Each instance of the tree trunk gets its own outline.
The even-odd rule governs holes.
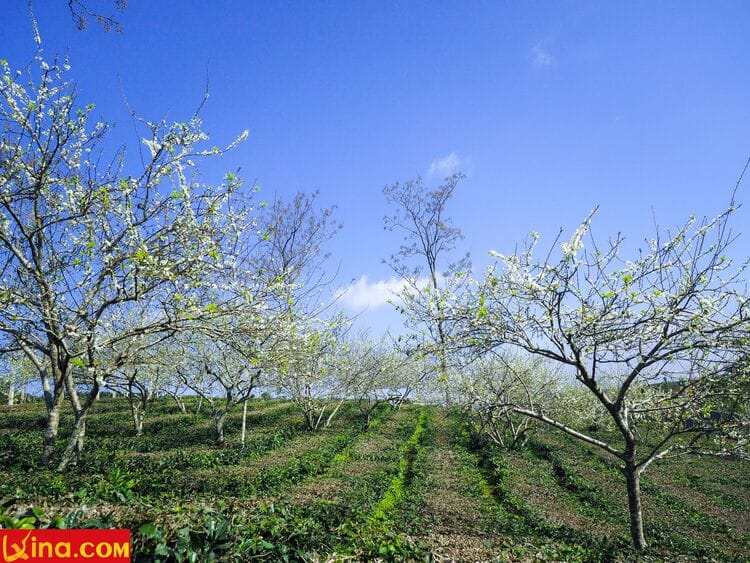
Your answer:
[[[52,389],[51,383],[51,379],[48,372],[45,370],[41,370],[40,373],[41,383],[43,391],[43,395],[45,403],[48,413],[52,409],[55,400],[55,396]]]
[[[448,377],[448,367],[446,357],[446,342],[447,340],[443,323],[443,309],[440,300],[438,300],[437,307],[438,316],[437,323],[439,346],[440,378],[444,386],[446,407],[450,407],[452,403],[450,392]],[[437,292],[438,290],[437,272],[434,264],[430,263],[430,270],[433,288]]]
[[[141,437],[143,433],[143,427],[145,416],[145,412],[141,410],[138,416],[136,423],[136,435],[137,437]]]
[[[136,437],[140,437],[142,434],[144,417],[144,413],[137,404],[134,403],[132,406],[132,411],[134,426],[136,433]]]
[[[40,375],[44,396],[45,404],[47,412],[47,417],[45,429],[43,436],[43,445],[42,464],[46,465],[50,462],[55,449],[58,435],[60,416],[60,412],[65,395],[64,392],[64,385],[65,375],[62,371],[59,365],[52,364],[52,377],[46,369],[40,370]]]
[[[8,399],[7,403],[9,407],[14,405],[14,401],[15,391],[16,385],[15,378],[11,378],[8,390]]]
[[[81,403],[74,381],[70,372],[65,376],[65,384],[68,391],[68,397],[74,412],[74,428],[60,462],[57,468],[58,471],[63,471],[73,462],[79,460],[83,449],[86,431],[86,417],[91,407],[99,394],[100,388],[99,379],[95,377],[93,379],[94,383],[85,401]]]
[[[77,413],[72,434],[69,439],[61,460],[56,471],[63,471],[74,461],[78,461],[82,452],[86,430],[86,421],[85,412]]]
[[[326,420],[324,427],[327,428],[329,427],[334,417],[339,410],[343,403],[343,400],[338,403],[338,404],[329,415],[327,419]]]
[[[60,393],[48,408],[47,419],[45,429],[43,436],[43,451],[42,462],[44,465],[48,464],[54,452],[57,440],[59,427],[60,413],[62,402],[62,397]]]
[[[216,436],[216,442],[218,446],[223,446],[225,441],[224,432],[224,425],[227,413],[227,411],[224,411],[215,416]]]
[[[177,394],[176,394],[172,396],[175,402],[178,406],[182,414],[187,414],[187,410],[184,402],[182,398]]]
[[[247,408],[247,400],[244,400],[243,403],[242,419],[241,440],[241,444],[244,448],[245,443],[246,433]]]
[[[639,551],[646,548],[646,544],[643,527],[640,482],[640,470],[636,467],[634,463],[626,463],[625,472],[627,487],[631,535],[634,547]]]
[[[134,380],[130,380],[128,386],[128,399],[132,415],[136,437],[140,437],[142,434],[143,427],[146,411],[148,398],[144,396],[145,391],[142,387],[138,387],[138,394],[134,390],[135,384]]]
[[[444,353],[445,352],[441,351],[440,356],[440,378],[444,386],[445,400],[445,406],[449,408],[452,404],[448,379],[448,370],[447,363],[444,357]]]
[[[306,424],[309,430],[313,431],[317,429],[316,419],[313,411],[309,408],[304,411],[305,418]]]
[[[372,414],[375,409],[378,405],[377,400],[363,399],[359,402],[359,407],[361,411],[365,416],[366,420],[366,424],[369,425],[371,421]]]

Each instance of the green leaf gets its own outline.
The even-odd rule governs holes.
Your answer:
[[[154,522],[149,522],[142,525],[139,529],[139,533],[145,538],[154,538],[157,534],[157,530],[156,526]]]
[[[148,251],[144,248],[139,248],[139,249],[135,251],[133,257],[136,262],[142,262],[147,261],[150,255]]]
[[[71,364],[76,367],[82,368],[86,367],[86,363],[85,362],[82,358],[78,357],[75,357],[70,360]]]

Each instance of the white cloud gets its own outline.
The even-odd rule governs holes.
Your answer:
[[[550,52],[544,47],[542,43],[538,43],[530,50],[530,58],[533,65],[537,67],[543,67],[552,65],[554,61],[554,58]]]
[[[391,301],[395,303],[401,303],[400,294],[407,284],[403,279],[393,277],[386,280],[379,280],[370,282],[367,275],[362,275],[359,279],[344,287],[337,289],[333,297],[352,311],[357,313],[367,310],[373,310],[387,304]],[[418,287],[423,288],[429,285],[429,278],[425,277],[417,280]]]
[[[454,152],[451,153],[441,158],[434,160],[431,164],[428,170],[428,175],[433,176],[438,176],[442,178],[449,176],[454,173],[466,168],[471,161],[467,158],[463,158]]]
[[[398,300],[397,294],[401,291],[404,286],[405,281],[395,278],[391,278],[387,280],[379,280],[370,282],[367,275],[362,275],[359,279],[345,287],[338,289],[335,293],[335,298],[339,299],[348,308],[355,311],[370,310],[375,309],[384,305],[388,304],[389,300]]]

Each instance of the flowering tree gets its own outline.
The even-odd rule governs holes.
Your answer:
[[[627,486],[632,541],[638,550],[646,547],[642,517],[640,476],[654,461],[689,451],[727,455],[743,453],[747,434],[747,372],[739,369],[738,359],[746,356],[750,329],[750,303],[742,281],[746,265],[735,266],[725,253],[734,238],[728,223],[736,208],[732,206],[717,218],[696,223],[693,218],[675,233],[659,232],[633,260],[624,259],[624,241],[620,236],[601,247],[592,235],[584,250],[584,238],[590,234],[591,215],[583,222],[555,259],[551,252],[543,262],[534,259],[535,233],[525,251],[507,257],[493,252],[503,270],[493,265],[481,283],[469,316],[472,320],[474,342],[490,347],[512,347],[551,361],[578,386],[585,389],[606,416],[617,437],[603,437],[589,431],[588,425],[558,416],[531,395],[508,396],[501,406],[542,422],[615,456],[620,462]]]
[[[329,314],[335,302],[330,299],[330,285],[333,279],[328,277],[322,266],[328,257],[325,246],[342,226],[333,219],[333,208],[319,208],[316,203],[318,192],[310,194],[300,192],[289,202],[278,200],[266,208],[259,222],[262,240],[256,249],[258,274],[267,290],[263,315],[268,327],[263,356],[268,372],[267,383],[295,402],[303,413],[307,427],[312,430],[328,426],[339,410],[345,397],[344,388],[335,368],[337,357],[343,345],[342,337],[348,326],[347,320],[340,314]]]
[[[27,385],[37,377],[34,366],[23,353],[16,351],[0,356],[0,385],[2,385],[2,390],[6,392],[8,405],[13,406],[17,400],[16,394],[18,391],[20,402],[24,402],[26,398],[26,391]]]
[[[361,411],[369,423],[372,413],[381,405],[388,404],[397,407],[406,400],[418,384],[420,378],[415,366],[417,359],[400,351],[383,337],[375,341],[365,334],[361,334],[348,341],[339,361],[339,369],[347,387],[347,395],[356,400]]]
[[[245,404],[252,396],[254,390],[259,384],[261,372],[256,356],[247,353],[247,349],[228,338],[218,339],[214,335],[195,333],[182,338],[179,345],[180,355],[183,359],[176,369],[185,386],[207,402],[210,406],[215,425],[217,445],[225,445],[225,424],[227,415],[234,405]],[[243,427],[242,442],[244,437],[246,407],[243,411]]]
[[[475,431],[504,448],[519,449],[525,445],[533,428],[532,419],[516,412],[510,405],[533,404],[542,408],[549,416],[553,412],[561,417],[570,406],[566,396],[564,385],[547,366],[544,358],[532,358],[506,353],[490,353],[474,362],[461,371],[455,392],[458,402],[463,405],[465,414],[473,425]]]
[[[173,368],[173,359],[166,354],[170,351],[167,340],[144,347],[144,352],[137,356],[131,357],[128,364],[114,371],[106,382],[107,389],[121,393],[127,398],[130,408],[136,436],[140,437],[143,433],[144,423],[150,401],[154,399],[162,388],[168,384],[168,374]]]
[[[301,411],[308,429],[315,430],[328,427],[347,398],[348,382],[343,375],[341,362],[346,347],[344,336],[348,326],[346,319],[339,316],[325,322],[310,318],[307,322],[282,323],[273,346],[269,362],[273,370],[273,378],[276,387],[280,393],[291,398]]]
[[[154,342],[153,335],[182,330],[216,310],[214,296],[221,293],[208,284],[218,270],[230,267],[224,240],[235,239],[245,214],[232,203],[241,181],[230,173],[219,186],[206,186],[197,181],[196,158],[221,154],[219,147],[199,148],[207,139],[198,116],[181,123],[145,123],[142,141],[147,150],[136,167],[126,168],[124,148],[108,155],[102,142],[109,129],[104,122],[89,123],[94,106],[77,104],[75,87],[67,78],[68,62],[45,62],[37,33],[37,70],[25,74],[13,72],[6,61],[0,61],[0,317],[0,331],[34,361],[46,390],[47,422],[44,437],[44,461],[49,460],[55,448],[64,388],[74,411],[74,430],[58,468],[65,468],[81,450],[85,433],[85,417],[103,383],[113,372]],[[83,371],[89,394],[83,397],[73,375],[74,368]]]

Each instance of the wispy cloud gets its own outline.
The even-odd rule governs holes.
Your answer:
[[[428,175],[433,176],[446,177],[454,173],[467,168],[471,159],[459,156],[456,152],[452,152],[447,155],[432,162],[428,170]]]
[[[376,309],[391,302],[400,302],[400,295],[406,284],[404,280],[397,278],[392,278],[385,280],[370,281],[367,275],[362,275],[359,279],[344,287],[338,289],[333,297],[353,312]],[[428,284],[428,278],[420,278],[418,282],[420,287]]]
[[[552,65],[554,62],[554,57],[541,42],[533,46],[529,54],[530,59],[533,65],[537,67],[544,67]]]

